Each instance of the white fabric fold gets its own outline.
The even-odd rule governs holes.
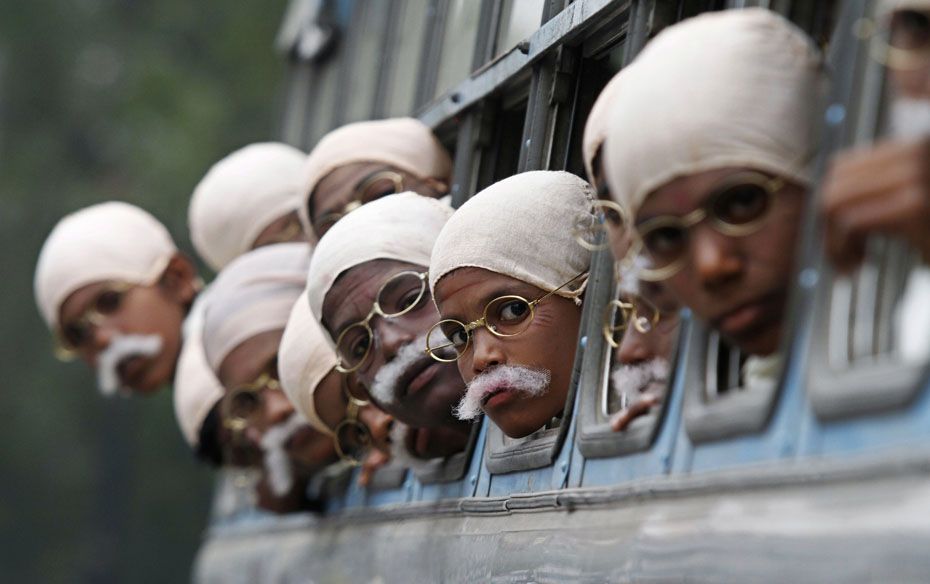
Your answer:
[[[217,404],[224,394],[224,389],[211,369],[206,359],[202,342],[202,332],[206,299],[210,289],[202,291],[184,323],[184,340],[175,374],[173,390],[173,400],[175,413],[182,435],[190,447],[196,449],[199,444],[200,432],[204,422],[211,409]]]
[[[148,212],[127,203],[114,201],[93,205],[68,215],[59,221],[45,241],[38,259],[34,279],[35,298],[41,314],[50,329],[58,328],[60,307],[71,294],[83,287],[97,282],[116,281],[147,286],[156,281],[178,250],[166,228]]]
[[[459,208],[442,230],[434,246],[430,262],[429,280],[432,293],[441,278],[459,268],[474,267],[509,276],[547,291],[554,290],[590,268],[591,253],[577,242],[574,235],[577,225],[596,220],[593,215],[594,191],[588,183],[574,175],[560,171],[533,171],[515,175],[494,184],[475,195]],[[583,291],[585,280],[580,280],[556,293],[560,296],[577,299]]]
[[[620,86],[613,97],[607,138],[604,145],[604,166],[613,198],[635,214],[649,193],[679,177],[727,167],[745,167],[773,173],[807,185],[811,179],[809,166],[815,147],[820,92],[823,88],[822,61],[819,52],[803,32],[781,16],[762,8],[705,13],[670,27],[653,39],[629,66],[617,75]]]
[[[321,239],[317,245],[311,261],[307,282],[307,292],[311,311],[318,322],[322,321],[322,306],[327,293],[340,275],[353,267],[377,259],[395,260],[428,267],[433,244],[446,222],[453,213],[453,209],[444,203],[412,192],[406,192],[385,197],[365,205],[340,220]]]
[[[232,261],[217,277],[212,284],[205,311],[203,334],[203,343],[207,361],[216,374],[223,360],[239,345],[250,338],[264,332],[284,329],[294,303],[300,297],[306,278],[310,249],[304,243],[286,243],[263,247],[247,253]]]
[[[278,368],[281,387],[297,410],[304,416],[315,429],[327,435],[333,435],[333,430],[329,428],[316,411],[314,398],[317,387],[329,373],[333,371],[337,363],[337,358],[321,326],[313,317],[305,298],[300,298],[295,302],[291,312],[279,347],[278,358]]]
[[[877,13],[881,14],[885,14],[899,10],[930,11],[930,0],[879,0]]]
[[[427,125],[413,118],[394,118],[382,120],[357,122],[340,127],[326,134],[310,152],[303,171],[302,200],[300,207],[301,221],[307,234],[313,233],[309,209],[310,200],[317,185],[324,177],[337,168],[350,164],[362,162],[373,162],[382,163],[422,178],[432,178],[448,180],[452,171],[452,162],[448,153]]]
[[[235,258],[250,250],[260,233],[276,220],[299,209],[302,203],[301,179],[307,156],[299,150],[286,144],[269,142],[252,144],[233,152],[212,166],[195,188],[188,210],[188,221],[192,243],[199,254],[212,269],[218,271]]]
[[[608,133],[608,124],[612,110],[613,98],[619,88],[621,79],[618,73],[606,84],[592,106],[585,124],[582,143],[582,155],[588,179],[593,183],[595,174],[594,161],[601,149]]]

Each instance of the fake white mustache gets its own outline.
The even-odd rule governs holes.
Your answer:
[[[468,384],[466,392],[453,412],[459,420],[474,420],[482,411],[482,401],[485,396],[497,390],[504,388],[509,390],[521,392],[530,397],[541,395],[548,391],[552,373],[546,369],[541,369],[512,365],[499,365],[477,376]]]
[[[615,367],[611,373],[611,379],[614,391],[620,398],[620,409],[626,408],[640,400],[644,395],[644,390],[654,383],[661,384],[663,388],[667,382],[670,368],[668,361],[657,357],[647,362],[630,365],[621,364]]]
[[[305,423],[296,412],[286,420],[268,429],[261,439],[261,447],[264,453],[263,459],[269,486],[273,494],[280,497],[288,493],[293,485],[293,472],[289,456],[284,446],[288,441]]]
[[[380,368],[371,385],[370,392],[377,402],[388,404],[395,404],[399,388],[397,386],[400,376],[404,374],[410,366],[424,359],[433,359],[423,352],[426,345],[426,335],[422,335],[413,341],[402,346],[392,360]]]
[[[890,110],[890,130],[893,137],[904,139],[915,139],[930,136],[930,100],[898,97],[893,100]]]
[[[116,334],[103,352],[99,355],[97,363],[97,381],[100,392],[107,397],[114,395],[121,387],[121,382],[118,370],[120,363],[129,358],[138,356],[148,358],[157,355],[161,350],[163,343],[162,337],[156,334],[148,335],[124,335]]]

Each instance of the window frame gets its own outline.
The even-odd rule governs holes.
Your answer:
[[[813,260],[806,265],[808,302],[813,308],[811,337],[812,355],[807,377],[808,393],[813,412],[820,421],[833,421],[906,408],[928,389],[925,383],[930,362],[910,363],[895,359],[890,355],[874,360],[848,360],[848,367],[838,370],[831,367],[832,318],[832,300],[837,286],[855,286],[851,280],[837,282],[834,273],[824,258],[822,242],[822,225],[813,221],[808,230],[813,246]],[[849,12],[842,21],[836,42],[845,44],[836,52],[852,62],[834,65],[836,78],[830,99],[831,107],[843,112],[841,121],[826,124],[824,141],[826,145],[819,170],[823,174],[827,158],[835,151],[852,145],[872,142],[879,133],[881,112],[886,95],[884,67],[870,57],[867,42],[855,39],[847,24],[862,18],[876,18],[876,8],[864,0],[858,0],[845,7]],[[885,267],[872,262],[866,269],[881,269]],[[882,259],[902,259],[893,252]],[[883,300],[875,297],[873,306]]]

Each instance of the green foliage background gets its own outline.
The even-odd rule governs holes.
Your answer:
[[[166,223],[182,248],[191,251],[186,226],[186,205],[193,187],[211,163],[242,144],[275,137],[276,96],[285,66],[271,46],[285,6],[285,0],[222,1],[218,0],[0,0],[0,329],[0,582],[186,582],[209,509],[212,472],[195,464],[176,427],[168,389],[153,398],[105,401],[97,395],[92,375],[80,364],[59,364],[52,357],[48,335],[35,307],[32,291],[33,268],[42,240],[62,214],[95,202],[118,199],[141,205]]]

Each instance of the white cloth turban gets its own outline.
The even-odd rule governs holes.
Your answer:
[[[156,219],[144,210],[124,202],[107,202],[88,207],[66,216],[58,222],[44,243],[38,259],[34,280],[34,288],[37,306],[50,329],[57,328],[60,308],[72,293],[89,284],[108,281],[118,281],[133,284],[148,285],[157,280],[177,250],[168,230]]]
[[[251,249],[256,239],[268,225],[289,213],[297,211],[302,203],[301,178],[306,155],[296,148],[280,143],[257,143],[239,149],[213,165],[196,187],[188,211],[188,221],[192,242],[198,253],[212,269],[218,271],[235,258]]]
[[[260,333],[284,329],[294,303],[300,297],[306,278],[310,247],[303,243],[287,243],[263,247],[247,253],[232,261],[217,277],[212,284],[206,307],[203,334],[203,343],[207,360],[212,370],[217,374],[223,360],[240,344]]]
[[[819,53],[804,33],[782,17],[762,8],[706,13],[666,29],[647,45],[631,66],[618,73],[622,86],[614,96],[603,162],[612,196],[634,215],[650,193],[678,177],[726,167],[744,167],[774,173],[807,185],[811,178],[808,165],[814,153],[822,69]]]
[[[307,234],[312,234],[312,225],[309,214],[309,203],[315,187],[324,177],[337,168],[353,163],[366,162],[382,163],[422,178],[446,179],[451,175],[452,163],[448,153],[427,125],[413,118],[393,118],[384,120],[352,123],[333,130],[321,139],[307,157],[303,175],[302,193],[303,197],[300,207],[301,221]]]
[[[201,336],[203,324],[204,310],[208,289],[200,293],[184,324],[184,344],[181,351],[174,380],[173,399],[176,417],[184,439],[194,449],[198,448],[201,428],[211,409],[217,404],[224,394],[224,389],[207,363]]]
[[[583,160],[589,181],[593,181],[595,174],[594,161],[606,138],[608,130],[608,124],[612,111],[613,97],[617,92],[619,85],[620,77],[618,73],[608,82],[596,99],[591,109],[585,125],[582,143],[582,150]]]
[[[433,244],[446,222],[453,213],[453,208],[439,201],[410,192],[406,192],[385,197],[364,205],[335,224],[320,240],[313,255],[307,280],[310,309],[318,321],[322,321],[322,308],[325,297],[338,277],[349,269],[372,260],[382,259],[395,260],[429,267]]]
[[[880,0],[878,13],[887,13],[899,10],[905,10],[926,11],[930,10],[930,0]]]
[[[441,278],[460,267],[475,267],[512,277],[547,291],[552,291],[590,268],[591,252],[576,242],[574,230],[579,223],[593,219],[592,211],[595,193],[588,183],[574,175],[561,171],[533,171],[515,175],[498,182],[481,191],[461,206],[447,223],[437,239],[431,257],[429,278],[431,293]],[[562,289],[556,294],[569,298],[579,298],[586,281],[580,280],[573,285]]]
[[[302,297],[294,304],[279,347],[278,358],[278,369],[281,387],[297,410],[304,416],[315,429],[327,435],[333,435],[333,430],[327,426],[317,413],[314,400],[315,391],[324,378],[333,371],[337,363],[337,358],[320,324],[314,319],[307,302]]]

